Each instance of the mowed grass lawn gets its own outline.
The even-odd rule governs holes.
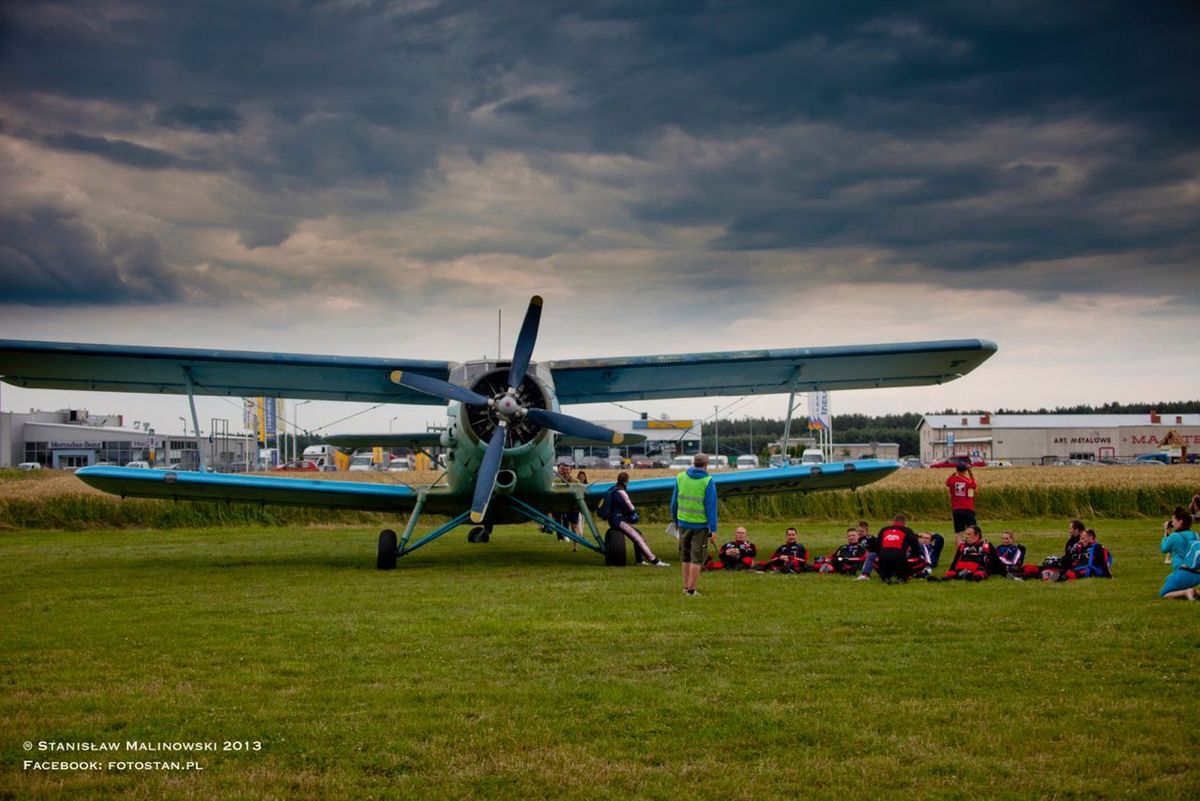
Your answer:
[[[683,598],[673,541],[656,530],[650,538],[673,567],[614,569],[529,527],[499,529],[490,545],[468,545],[461,530],[403,560],[393,573],[374,571],[374,532],[359,529],[4,532],[0,535],[0,798],[877,798],[1196,798],[1200,787],[1197,699],[1200,695],[1200,604],[1156,600],[1164,574],[1156,521],[1102,521],[1101,538],[1115,554],[1117,579],[1057,584],[1005,581],[890,586],[829,576],[704,574],[701,598]],[[186,760],[186,753],[51,754],[25,751],[23,742],[129,742],[261,741],[261,751],[202,754],[203,771],[30,771],[22,760]],[[989,523],[1019,530],[1033,560],[1061,549],[1065,520]],[[843,539],[843,526],[816,522],[800,529],[812,552],[828,551]],[[763,552],[782,541],[783,522],[750,527]]]

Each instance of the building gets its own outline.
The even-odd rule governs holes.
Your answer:
[[[101,463],[124,465],[134,461],[145,461],[156,468],[180,464],[186,469],[195,469],[199,464],[198,438],[172,434],[159,434],[147,427],[125,427],[123,415],[91,415],[85,410],[67,410],[49,411],[32,410],[28,413],[0,412],[0,467],[12,467],[22,462],[36,462],[47,468],[72,469]],[[255,444],[244,436],[219,436],[206,439],[205,445],[209,463],[221,470],[244,469],[256,459]]]
[[[985,459],[1005,460],[1015,464],[1043,464],[1066,459],[1099,460],[1110,459],[1127,460],[1144,453],[1161,450],[1168,435],[1174,430],[1190,449],[1200,448],[1200,415],[1171,412],[1142,414],[1022,414],[926,415],[918,426],[921,459],[928,464],[953,456],[975,456]]]
[[[632,420],[593,420],[595,424],[623,434],[632,434],[645,437],[645,441],[634,445],[610,449],[619,452],[624,456],[661,453],[672,454],[693,454],[701,451],[702,439],[702,428],[699,420],[666,420],[636,419]],[[576,450],[608,454],[610,447],[598,445],[581,449],[558,448],[564,454]]]

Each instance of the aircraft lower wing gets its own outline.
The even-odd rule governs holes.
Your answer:
[[[417,489],[403,485],[242,475],[111,467],[89,467],[76,470],[76,475],[86,483],[100,490],[126,497],[227,502],[243,502],[402,513],[413,510],[418,497]],[[458,514],[465,501],[441,490],[429,490],[424,510],[433,513]]]
[[[939,384],[958,378],[979,366],[997,350],[996,344],[986,340],[972,339],[849,346],[722,352],[552,361],[551,366],[559,402],[564,404],[651,399],[781,393],[791,391],[837,390]]]
[[[23,387],[160,394],[187,394],[190,380],[195,394],[240,397],[281,397],[323,400],[445,405],[442,399],[395,384],[389,379],[393,369],[448,380],[450,362],[401,359],[358,358],[335,356],[26,341],[0,340],[0,374],[5,382]]]
[[[807,465],[711,473],[720,500],[760,495],[854,488],[877,481],[901,468],[895,460],[858,460],[817,465]],[[635,506],[669,504],[677,479],[672,476],[629,481],[627,491]],[[614,486],[613,482],[590,484],[587,493],[588,500],[598,501]]]

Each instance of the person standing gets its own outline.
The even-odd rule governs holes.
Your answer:
[[[961,534],[969,526],[976,526],[975,507],[975,501],[977,486],[969,462],[961,461],[957,464],[955,473],[949,476],[946,482],[950,495],[954,531],[957,539],[961,542]]]
[[[698,453],[694,458],[692,467],[678,475],[670,503],[671,518],[679,531],[679,548],[682,565],[684,592],[685,596],[695,596],[697,580],[706,556],[707,542],[717,533],[717,493],[712,477],[707,473],[708,457]]]

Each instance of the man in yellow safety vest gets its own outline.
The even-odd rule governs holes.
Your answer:
[[[685,596],[695,596],[697,580],[705,559],[707,543],[717,532],[717,495],[713,478],[706,471],[708,456],[698,453],[694,458],[692,467],[678,475],[670,504],[671,516],[679,532],[679,542]]]

